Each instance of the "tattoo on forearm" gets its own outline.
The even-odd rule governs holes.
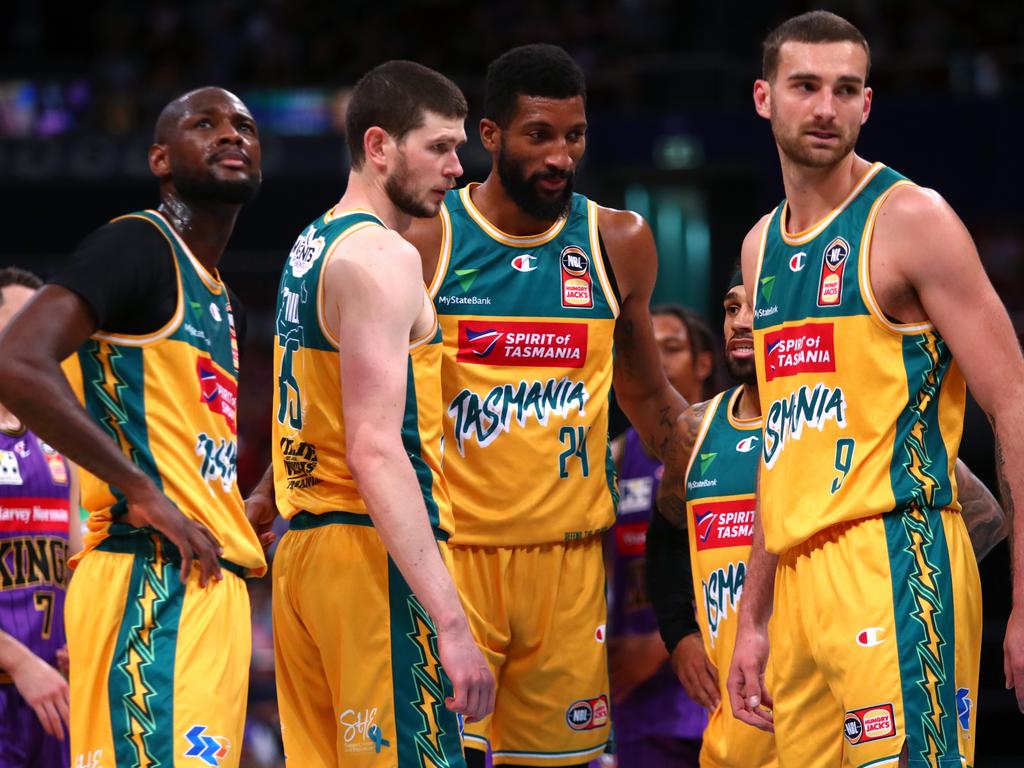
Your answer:
[[[977,560],[983,559],[1008,533],[1007,519],[999,504],[985,486],[965,469],[962,477],[958,471],[957,481],[959,501],[961,505],[963,518],[968,531]]]
[[[659,513],[675,527],[685,529],[687,525],[685,474],[708,403],[700,403],[692,407],[681,415],[673,430],[663,443],[661,455],[664,463],[664,473],[658,490],[657,507]]]
[[[1006,464],[999,436],[995,435],[996,467],[996,471],[1001,503],[1006,515],[1009,520],[1013,521],[1014,511],[1014,502],[1006,475]],[[994,417],[992,421],[993,432],[997,426]]]

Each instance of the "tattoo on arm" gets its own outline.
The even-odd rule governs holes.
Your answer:
[[[955,468],[959,501],[962,507],[962,515],[970,537],[977,561],[981,561],[1009,532],[1009,521],[998,502],[984,485],[969,469],[963,462],[958,460]]]
[[[685,475],[703,418],[707,408],[707,403],[698,403],[680,415],[670,436],[663,442],[661,455],[664,459],[664,473],[658,490],[657,507],[659,513],[675,527],[682,529],[687,528]]]

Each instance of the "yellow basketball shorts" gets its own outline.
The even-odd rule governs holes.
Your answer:
[[[718,670],[720,693],[720,705],[710,713],[708,724],[703,734],[699,760],[700,768],[775,768],[779,765],[775,748],[774,735],[757,729],[738,720],[732,714],[726,684],[728,673],[728,666]],[[774,690],[770,663],[766,682],[770,692]]]
[[[329,522],[344,513],[315,516],[300,512],[279,545],[273,565],[273,615],[278,703],[287,765],[291,768],[333,768],[337,766],[384,766],[402,768],[464,766],[459,717],[444,706],[444,699],[454,693],[451,683],[439,663],[435,626],[404,580],[373,527],[351,522]],[[438,543],[442,556],[450,566],[446,544]]]
[[[975,557],[961,516],[954,511],[912,509],[833,526],[780,556],[770,634],[774,689],[776,743],[781,767],[788,768],[823,765],[865,768],[896,766],[905,743],[911,768],[938,766],[953,768],[973,765],[981,630],[980,584]]]
[[[70,720],[71,764],[112,768],[161,765],[182,768],[235,768],[239,766],[246,706],[251,645],[251,622],[249,598],[243,578],[224,569],[224,579],[199,587],[197,566],[185,585],[180,582],[178,562],[166,559],[159,544],[144,534],[134,534],[137,551],[148,550],[148,554],[95,550],[84,555],[70,583],[65,612],[69,651],[71,706]]]
[[[452,547],[457,583],[474,635],[484,651],[497,682],[496,710],[487,719],[466,726],[466,747],[483,750],[491,746],[494,763],[557,766],[585,763],[604,752],[610,732],[610,704],[605,636],[606,608],[602,538],[598,536],[577,542],[526,547]]]

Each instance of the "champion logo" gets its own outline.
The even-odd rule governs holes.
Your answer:
[[[467,328],[466,331],[467,345],[472,354],[477,357],[484,358],[491,354],[495,346],[504,334],[496,329],[490,329],[479,331],[474,331]]]
[[[758,442],[758,436],[750,436],[739,441],[736,446],[736,451],[743,453],[747,453],[754,449]]]
[[[531,272],[537,269],[537,265],[535,264],[537,257],[531,254],[523,254],[513,258],[511,261],[511,266],[517,271],[525,273]]]
[[[792,272],[799,272],[806,266],[807,254],[801,251],[792,256],[789,261],[789,267]]]
[[[879,645],[885,641],[884,632],[884,628],[878,627],[870,627],[864,629],[859,632],[856,638],[858,645],[865,647],[873,647]]]

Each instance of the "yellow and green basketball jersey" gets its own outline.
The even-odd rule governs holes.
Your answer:
[[[236,480],[237,432],[236,428],[238,356],[233,317],[227,291],[217,274],[209,274],[159,212],[148,210],[127,215],[150,222],[166,239],[173,254],[178,283],[178,302],[171,320],[155,333],[141,336],[96,332],[64,365],[72,387],[87,412],[110,436],[124,452],[184,514],[208,527],[224,548],[223,558],[259,576],[266,569],[262,550],[247,518]],[[81,475],[82,504],[90,513],[85,551],[95,548],[114,531],[109,530],[128,509],[122,491],[83,471]]]
[[[614,323],[619,309],[599,243],[597,205],[574,194],[568,214],[537,236],[515,237],[501,231],[483,217],[470,199],[471,186],[447,193],[441,213],[443,233],[440,261],[429,292],[435,297],[444,336],[443,393],[446,455],[445,473],[451,488],[457,529],[453,543],[467,545],[528,545],[577,540],[612,526],[616,495],[607,431]]]
[[[946,344],[931,323],[896,324],[882,313],[872,293],[869,258],[873,228],[880,208],[893,188],[912,183],[882,164],[874,164],[842,204],[810,230],[795,234],[786,233],[787,203],[775,209],[763,233],[756,277],[754,309],[755,354],[764,427],[761,504],[767,549],[780,553],[830,525],[913,506],[939,508],[957,505],[953,469],[962,432],[965,384]]]
[[[369,212],[351,211],[338,215],[324,214],[303,231],[293,246],[281,278],[277,302],[274,359],[277,386],[274,394],[272,429],[272,455],[277,505],[282,515],[291,520],[299,511],[311,514],[347,513],[351,522],[369,524],[369,516],[346,460],[338,339],[333,336],[326,323],[323,308],[323,272],[338,245],[349,235],[366,228],[385,226]],[[441,391],[441,331],[436,319],[431,330],[421,338],[410,340],[402,440],[420,485],[432,527],[450,534],[453,525],[447,487],[441,472],[442,408]]]
[[[738,386],[715,396],[709,404],[701,424],[685,477],[688,534],[698,621],[706,653],[717,669],[721,704],[710,712],[701,752],[701,764],[716,766],[739,765],[762,766],[774,765],[774,741],[772,736],[749,727],[734,718],[728,705],[727,677],[735,647],[738,613],[752,545],[757,470],[760,459],[761,419],[737,419],[735,409],[743,388]]]

